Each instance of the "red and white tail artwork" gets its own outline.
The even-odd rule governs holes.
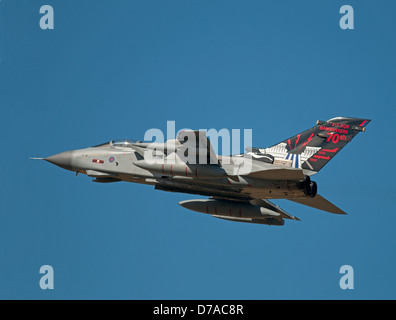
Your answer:
[[[304,169],[316,172],[320,171],[328,162],[360,132],[364,131],[366,125],[372,120],[366,119],[342,117],[337,117],[324,121],[317,121],[317,125],[309,129],[279,143],[269,148],[265,148],[265,153],[270,154],[274,157],[274,164],[286,165],[291,167]]]

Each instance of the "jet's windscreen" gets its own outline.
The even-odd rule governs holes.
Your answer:
[[[111,141],[111,145],[115,147],[132,147],[134,143],[139,143],[142,142],[137,140],[121,139],[117,139],[119,140],[115,140]]]
[[[142,141],[136,140],[122,139],[119,139],[110,141],[97,145],[93,146],[94,147],[107,147],[111,146],[116,147],[132,147],[134,143],[139,143]]]

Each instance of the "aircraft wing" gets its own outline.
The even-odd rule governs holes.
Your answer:
[[[299,169],[289,168],[279,167],[277,168],[269,169],[257,171],[254,171],[246,175],[247,176],[253,178],[269,180],[304,180],[305,178],[304,173],[303,175],[303,170]],[[273,167],[277,167],[275,166],[273,165]]]
[[[332,213],[337,214],[346,214],[344,215],[348,214],[342,210],[324,198],[318,194],[313,198],[294,198],[286,199],[288,200],[302,204],[308,206],[321,210]]]
[[[182,147],[191,152],[195,152],[195,155],[198,157],[203,155],[206,156],[206,164],[218,164],[218,159],[216,154],[209,140],[205,131],[189,130],[183,130],[178,133],[176,139],[181,143]],[[202,160],[200,159],[196,159],[196,163],[202,163]]]

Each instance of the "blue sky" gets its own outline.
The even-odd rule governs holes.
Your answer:
[[[0,237],[0,299],[39,299],[395,299],[396,278],[395,227],[393,159],[395,155],[392,130],[395,114],[396,90],[395,1],[389,1],[263,1],[19,1],[1,0],[0,5],[0,99],[3,145],[0,161],[1,184]],[[333,215],[283,200],[276,203],[303,221],[287,221],[283,228],[227,222],[181,208],[177,203],[196,196],[155,191],[153,187],[126,183],[96,184],[84,175],[76,175],[45,162],[29,160],[29,156],[47,156],[64,151],[86,147],[117,138],[141,139],[150,127],[165,130],[167,120],[176,120],[176,129],[252,129],[254,146],[267,147],[312,126],[318,119],[325,120],[337,116],[348,116],[372,119],[365,133],[359,135],[315,177],[321,194],[347,212],[347,216]],[[41,30],[39,8],[46,3],[54,7],[55,30]],[[339,8],[345,4],[354,6],[355,30],[341,30]],[[55,290],[41,290],[39,268],[48,264],[54,267]],[[343,264],[354,267],[354,290],[341,290],[339,269]]]

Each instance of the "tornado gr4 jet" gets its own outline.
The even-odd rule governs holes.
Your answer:
[[[152,185],[159,190],[200,195],[210,197],[206,199],[195,199],[178,202],[182,207],[218,218],[232,221],[272,225],[284,225],[284,219],[300,220],[272,203],[267,199],[285,199],[335,214],[347,214],[317,193],[317,183],[310,178],[317,173],[359,133],[364,131],[370,120],[357,118],[337,117],[326,121],[318,121],[315,126],[268,148],[247,148],[246,153],[229,156],[215,154],[205,131],[184,130],[178,133],[176,139],[160,143],[153,143],[131,140],[115,140],[84,149],[63,152],[43,159],[62,168],[92,177],[94,182],[105,183],[124,181]]]

